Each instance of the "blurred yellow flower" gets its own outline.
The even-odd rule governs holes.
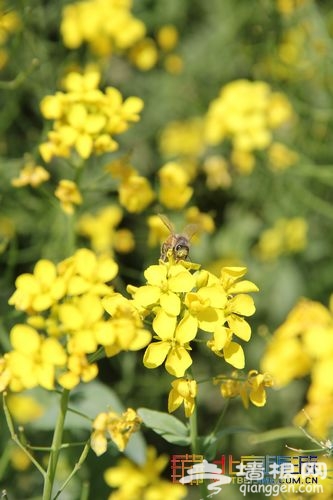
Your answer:
[[[94,215],[90,213],[83,214],[78,221],[78,233],[90,238],[92,249],[99,254],[108,254],[112,255],[114,250],[121,253],[127,253],[133,250],[135,243],[133,235],[128,229],[116,229],[120,222],[123,216],[123,211],[118,205],[110,205],[101,209]]]
[[[57,275],[57,270],[55,265],[50,260],[42,259],[35,264],[33,274],[25,273],[19,276],[15,281],[16,289],[9,299],[8,303],[15,306],[16,309],[26,311],[30,313],[43,311],[49,308],[65,295],[66,289],[66,284],[64,279]]]
[[[144,23],[133,16],[131,12],[132,2],[128,0],[120,2],[116,0],[85,0],[66,5],[63,9],[61,26],[60,28],[64,43],[69,49],[76,49],[81,45],[87,41],[92,51],[99,55],[109,56],[115,51],[124,50],[128,49],[145,35],[146,29]]]
[[[18,178],[12,179],[11,184],[15,187],[22,187],[27,185],[31,185],[33,187],[37,187],[50,178],[50,174],[46,169],[41,166],[35,164],[34,161],[28,161],[25,165],[21,170]]]
[[[179,37],[177,29],[174,25],[170,24],[162,26],[158,29],[156,37],[159,47],[165,51],[169,51],[173,50],[176,46],[178,42]]]
[[[177,75],[182,72],[184,64],[183,60],[181,56],[177,54],[168,54],[164,59],[163,63],[165,68],[168,73],[172,74]]]
[[[31,460],[30,459],[24,451],[18,448],[14,448],[11,450],[10,457],[10,461],[11,465],[15,470],[20,471],[24,471],[28,469],[31,464]]]
[[[101,296],[106,296],[112,294],[113,290],[107,283],[114,279],[118,271],[118,266],[112,258],[106,255],[98,256],[92,251],[88,249],[82,248],[76,251],[72,256],[58,264],[58,273],[66,280],[67,286],[67,294],[71,296],[80,295],[87,292]]]
[[[162,472],[168,464],[168,457],[164,455],[157,456],[156,450],[150,446],[147,450],[147,459],[144,465],[139,465],[135,464],[126,458],[120,458],[119,465],[107,469],[104,474],[104,478],[107,484],[113,488],[119,488],[108,496],[108,500],[122,500],[135,499],[158,500],[183,500],[187,495],[187,490],[185,486],[179,483],[172,483],[160,478]]]
[[[173,209],[178,209],[183,208],[190,199],[193,193],[193,189],[188,185],[189,179],[187,174],[180,164],[173,162],[169,162],[159,169],[159,175],[160,183],[159,196],[159,200],[166,208]]]
[[[20,324],[16,324],[12,329],[10,333],[10,339],[13,350],[6,354],[8,365],[13,383],[9,385],[13,390],[22,389],[30,389],[39,386],[49,390],[54,389],[55,378],[56,374],[56,368],[64,366],[66,362],[67,358],[64,348],[59,341],[53,338],[44,338],[34,329],[28,325]]]
[[[289,219],[281,218],[277,220],[274,226],[263,231],[256,246],[254,248],[254,254],[264,261],[272,261],[278,258],[279,256],[291,253],[298,253],[305,249],[307,244],[307,239],[308,225],[306,220],[300,217],[297,217]]]
[[[129,58],[134,65],[138,68],[143,71],[147,71],[154,67],[157,63],[158,59],[158,51],[154,40],[150,38],[144,38],[138,42],[130,49],[129,54]]]
[[[33,396],[19,394],[10,394],[7,398],[7,405],[11,415],[18,424],[25,424],[33,421],[39,418],[43,415],[45,411],[45,407],[40,404]]]
[[[58,186],[55,191],[55,196],[60,200],[61,206],[65,213],[72,215],[74,212],[74,206],[82,204],[82,196],[75,182],[65,179],[59,181]]]
[[[299,155],[294,151],[289,148],[285,145],[279,142],[273,142],[268,150],[268,157],[270,164],[270,169],[277,171],[281,171],[286,169],[296,164],[299,159]]]
[[[69,390],[77,386],[81,381],[85,383],[89,382],[98,376],[98,367],[96,363],[90,363],[84,353],[79,351],[75,351],[70,353],[68,357],[66,366],[66,370],[59,374],[57,378],[58,383],[63,387]],[[71,346],[69,345],[67,350],[71,351]]]
[[[121,415],[111,411],[98,414],[93,423],[92,426],[94,430],[91,437],[91,446],[98,457],[107,451],[107,436],[109,436],[116,445],[120,451],[124,451],[132,434],[138,431],[140,426],[141,420],[133,408],[129,408]]]
[[[197,117],[182,121],[173,121],[167,124],[167,126],[163,129],[159,139],[159,148],[162,154],[166,156],[197,156],[204,150],[204,140],[203,136],[204,124],[202,118]]]
[[[195,400],[197,393],[197,384],[195,380],[186,379],[180,378],[181,379],[174,380],[171,384],[172,388],[169,394],[168,403],[168,412],[170,413],[174,411],[182,404],[184,403],[185,415],[188,419],[192,415],[195,408]]]
[[[203,164],[203,170],[206,175],[206,184],[209,190],[214,190],[220,188],[226,189],[230,187],[232,183],[232,179],[228,169],[228,163],[223,156],[213,155],[206,158]]]
[[[148,180],[144,177],[137,174],[133,174],[121,183],[118,189],[119,193],[119,201],[122,206],[127,209],[128,212],[133,213],[139,213],[146,209],[152,202],[155,198],[155,194]]]
[[[274,129],[291,122],[293,115],[293,109],[286,96],[278,92],[273,92],[268,84],[262,81],[252,81],[241,79],[229,83],[221,89],[219,97],[211,102],[205,118],[205,137],[208,145],[216,145],[226,140],[230,140],[232,144],[232,163],[243,173],[250,173],[254,166],[254,159],[251,154],[256,150],[266,149],[272,142]]]

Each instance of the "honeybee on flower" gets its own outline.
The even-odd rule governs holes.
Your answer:
[[[162,221],[168,229],[170,233],[166,240],[162,243],[160,259],[164,262],[168,261],[169,256],[173,256],[176,263],[181,260],[185,260],[189,257],[190,243],[191,239],[198,230],[198,226],[195,224],[190,224],[185,227],[182,233],[176,233],[173,225],[166,215],[160,214],[158,215]]]

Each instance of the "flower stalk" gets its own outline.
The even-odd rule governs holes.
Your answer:
[[[44,481],[44,486],[42,500],[51,500],[53,487],[56,473],[57,467],[60,451],[62,444],[62,439],[66,414],[67,413],[70,390],[64,389],[61,396],[59,413],[57,419],[53,437],[50,456],[48,465]]]

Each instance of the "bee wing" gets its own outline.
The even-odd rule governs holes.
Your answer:
[[[171,222],[166,215],[162,214],[158,214],[158,215],[162,221],[168,229],[172,235],[173,234],[175,233],[175,232],[173,224]]]
[[[190,241],[192,238],[199,230],[200,229],[198,224],[189,224],[184,228],[183,233]]]

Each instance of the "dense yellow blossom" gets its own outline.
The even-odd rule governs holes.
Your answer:
[[[72,256],[56,265],[47,260],[40,260],[35,266],[33,274],[26,273],[18,277],[16,281],[17,288],[9,300],[12,305],[28,314],[25,324],[15,325],[10,336],[12,348],[0,361],[0,388],[3,392],[7,387],[14,391],[19,391],[39,385],[51,390],[56,382],[68,389],[75,387],[81,381],[88,382],[98,375],[98,365],[89,362],[87,355],[96,351],[101,344],[114,354],[122,350],[136,350],[142,348],[150,341],[151,335],[142,328],[142,323],[136,310],[131,309],[129,315],[130,319],[118,328],[120,340],[115,332],[115,318],[107,319],[102,300],[115,293],[109,283],[117,275],[118,267],[114,260],[106,255],[99,257],[89,249],[79,249]],[[130,327],[134,323],[135,328],[130,333]]]
[[[92,426],[94,430],[91,437],[91,446],[97,456],[103,454],[107,449],[107,436],[109,436],[116,445],[120,451],[124,451],[125,448],[132,434],[139,430],[141,419],[132,408],[128,408],[121,416],[116,413],[111,411],[98,414],[93,423]]]
[[[119,90],[113,87],[107,87],[103,93],[98,87],[101,76],[98,71],[91,69],[84,73],[70,72],[65,78],[63,84],[66,92],[57,91],[54,95],[49,95],[43,98],[40,105],[43,116],[47,119],[53,120],[53,129],[48,133],[47,141],[40,145],[40,153],[45,162],[50,162],[54,156],[69,157],[73,148],[82,159],[88,159],[92,154],[99,154],[116,150],[118,145],[113,136],[127,131],[131,122],[137,122],[144,103],[139,97],[129,97],[124,100]]]
[[[281,93],[273,92],[267,83],[260,81],[252,82],[244,79],[231,82],[222,88],[219,97],[211,102],[206,117],[206,139],[208,144],[216,145],[227,139],[231,140],[234,149],[243,152],[266,149],[272,141],[274,129],[289,122],[293,115],[292,108],[286,97]]]
[[[183,377],[186,371],[191,365],[193,361],[190,355],[191,343],[197,337],[199,330],[206,332],[212,336],[207,345],[218,356],[224,357],[225,361],[238,368],[244,368],[244,355],[242,347],[232,339],[234,335],[245,341],[250,340],[251,330],[249,325],[243,316],[251,316],[255,310],[253,300],[247,293],[259,290],[252,282],[245,280],[238,281],[246,272],[246,268],[223,268],[219,278],[205,270],[197,271],[198,266],[193,264],[186,268],[184,263],[175,263],[172,259],[150,267],[144,272],[147,284],[140,287],[128,286],[128,290],[133,297],[133,304],[144,314],[153,316],[152,325],[157,341],[149,344],[144,355],[144,365],[148,368],[155,368],[165,363],[166,370],[171,374],[177,377]]]
[[[109,495],[108,500],[127,500],[131,499],[164,500],[180,500],[185,498],[187,494],[187,490],[185,486],[179,483],[172,483],[160,478],[162,472],[168,464],[168,457],[165,455],[157,456],[156,450],[152,447],[148,447],[146,462],[142,466],[135,464],[126,458],[120,458],[119,464],[106,470],[104,476],[106,483],[113,488],[117,488],[117,490]]]
[[[292,380],[310,374],[311,378],[311,383],[307,393],[306,413],[310,418],[308,423],[310,432],[322,438],[327,437],[327,432],[332,424],[332,414],[330,410],[333,405],[333,376],[332,367],[333,343],[332,339],[333,325],[333,314],[332,299],[329,310],[318,302],[302,299],[292,310],[285,321],[275,332],[262,360],[262,368],[271,374],[277,385],[284,386]],[[302,417],[298,416],[296,421],[300,422]]]
[[[61,25],[61,32],[65,45],[71,49],[75,49],[86,42],[94,52],[100,55],[109,55],[116,51],[128,49],[130,47],[144,36],[146,31],[144,23],[132,15],[131,10],[132,2],[128,0],[120,2],[116,0],[86,0],[73,3],[64,7]]]

